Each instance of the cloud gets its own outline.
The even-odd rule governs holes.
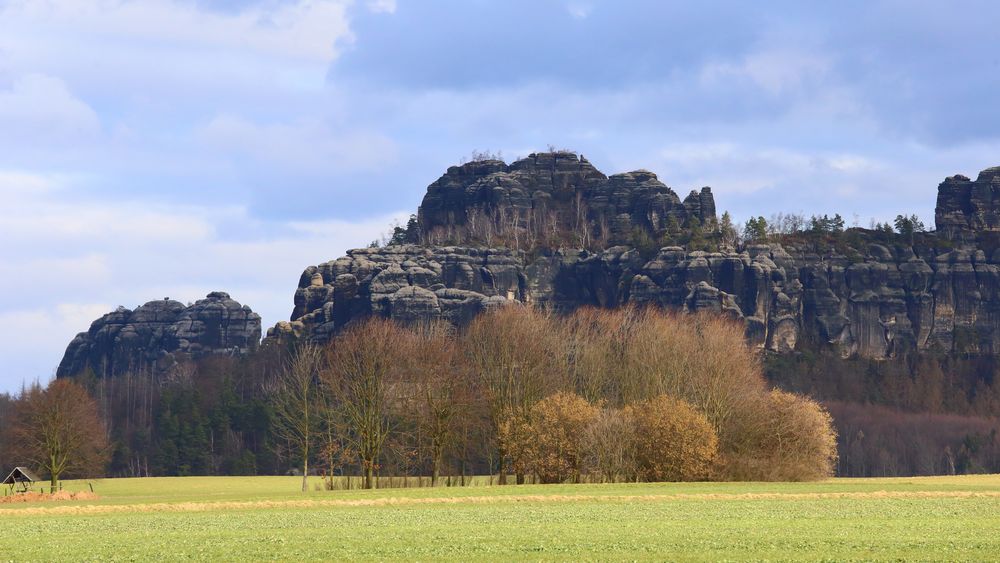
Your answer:
[[[700,69],[699,78],[702,87],[710,89],[727,87],[746,82],[771,95],[778,95],[792,91],[801,91],[812,83],[821,82],[829,76],[831,64],[825,57],[787,49],[752,52],[736,62],[714,62],[706,64]]]
[[[0,90],[0,130],[11,140],[27,135],[40,136],[48,142],[78,142],[95,136],[100,132],[101,124],[97,113],[84,102],[72,94],[61,79],[41,74],[27,74],[16,79],[8,90]]]
[[[368,0],[367,5],[370,11],[374,13],[386,13],[391,14],[395,13],[397,6],[396,0]]]
[[[336,40],[350,38],[346,14],[347,2],[334,0],[308,0],[254,4],[233,12],[215,12],[201,9],[197,4],[165,0],[145,0],[141,2],[114,0],[95,2],[88,0],[62,0],[56,3],[45,0],[23,0],[5,3],[0,12],[0,32],[4,32],[9,39],[0,43],[11,45],[11,36],[23,39],[29,30],[36,35],[36,45],[56,34],[97,37],[125,42],[170,44],[179,49],[206,49],[251,52],[259,55],[328,61],[336,55]]]
[[[213,118],[198,134],[206,144],[223,152],[249,157],[259,162],[267,162],[287,168],[320,172],[337,168],[365,170],[391,163],[396,157],[396,147],[392,140],[378,133],[361,131],[337,132],[320,120],[310,119],[292,123],[259,124],[234,115],[221,115]]]
[[[0,393],[18,391],[22,386],[37,382],[45,383],[53,376],[60,357],[54,360],[54,341],[69,342],[77,333],[86,329],[91,321],[108,310],[108,306],[104,304],[57,304],[52,306],[11,310],[0,310],[0,357],[5,358],[5,370],[0,379]]]
[[[578,19],[584,19],[589,16],[593,9],[592,5],[588,3],[576,2],[571,2],[566,5],[566,9],[573,18]]]

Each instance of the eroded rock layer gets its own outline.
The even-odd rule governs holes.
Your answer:
[[[717,220],[714,200],[710,187],[693,191],[683,200],[651,172],[642,170],[606,176],[583,157],[570,152],[537,153],[508,165],[500,160],[484,160],[451,167],[443,176],[429,186],[418,212],[420,231],[411,241],[434,244],[474,241],[488,245],[499,239],[512,246],[510,232],[515,227],[523,231],[519,236],[539,238],[555,233],[572,235],[562,240],[576,241],[587,247],[593,239],[613,244],[630,240],[638,230],[655,239],[673,230],[688,226],[696,219],[699,225],[713,225]]]
[[[95,320],[88,331],[78,334],[69,345],[57,371],[57,377],[77,375],[90,372],[98,376],[110,376],[132,371],[166,371],[184,359],[216,354],[245,354],[258,349],[261,337],[261,318],[247,306],[242,305],[223,292],[215,292],[189,306],[170,299],[149,302],[133,310],[122,307]]]
[[[1000,353],[1000,265],[979,252],[957,249],[941,255],[916,255],[910,247],[891,248],[871,243],[863,256],[819,255],[775,244],[750,246],[741,252],[720,253],[688,252],[678,247],[665,247],[651,260],[643,260],[635,249],[615,246],[602,252],[560,251],[534,258],[506,249],[404,246],[350,251],[346,257],[307,269],[296,292],[293,319],[270,330],[272,338],[292,335],[324,340],[356,318],[375,314],[408,323],[439,318],[462,324],[481,311],[510,300],[547,304],[563,311],[586,305],[609,307],[626,303],[651,304],[688,311],[713,311],[745,320],[750,340],[775,352],[793,351],[801,341],[837,347],[843,354],[882,358],[910,349],[960,349],[965,352]]]
[[[534,155],[510,164],[487,159],[451,168],[428,188],[416,222],[405,234],[421,243],[349,251],[345,257],[307,268],[300,277],[291,318],[267,331],[274,342],[303,339],[325,341],[355,320],[375,315],[413,324],[437,318],[464,325],[482,311],[513,301],[542,304],[564,312],[583,306],[614,307],[629,303],[689,311],[711,311],[743,320],[749,341],[775,352],[831,347],[843,354],[886,359],[910,350],[1000,354],[1000,168],[985,169],[975,180],[952,175],[939,185],[935,232],[900,235],[854,228],[846,232],[782,237],[782,243],[749,245],[736,249],[695,237],[719,228],[711,189],[694,190],[684,201],[648,171],[606,176],[576,154],[558,152]],[[121,309],[103,316],[71,342],[57,372],[60,376],[84,373],[111,375],[134,369],[165,369],[184,359],[213,354],[245,354],[258,348],[261,330],[259,316],[221,292],[189,306],[170,300],[150,302],[135,310]],[[721,252],[691,251],[659,241],[700,240],[701,248],[724,248]],[[659,244],[635,248],[618,242],[638,239]]]
[[[570,250],[524,252],[483,246],[469,231],[455,230],[483,209],[536,208],[540,200],[574,201],[580,193],[586,194],[588,216],[606,225],[608,216],[657,232],[665,226],[664,219],[715,218],[711,191],[695,192],[681,203],[671,191],[645,172],[605,177],[582,158],[558,153],[533,156],[508,166],[496,160],[453,167],[430,187],[419,212],[422,229],[451,229],[450,236],[466,239],[466,246],[399,246],[351,251],[343,258],[308,268],[301,277],[292,318],[268,331],[273,339],[296,337],[325,340],[355,319],[374,314],[411,323],[435,318],[463,324],[481,311],[510,300],[547,304],[562,312],[581,306],[613,307],[627,303],[648,304],[689,311],[710,310],[744,320],[749,340],[774,352],[788,352],[804,345],[835,348],[842,354],[884,359],[912,349],[997,354],[1000,348],[1000,243],[989,236],[1000,227],[1000,168],[986,169],[975,182],[960,176],[949,178],[938,188],[937,232],[878,241],[874,232],[855,229],[847,248],[787,240],[785,244],[755,245],[723,252],[691,252],[669,245],[647,260],[634,248],[614,245],[602,251]]]

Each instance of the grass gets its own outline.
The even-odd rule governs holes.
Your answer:
[[[92,482],[100,500],[0,506],[0,521],[10,532],[0,538],[0,560],[224,560],[257,559],[286,560],[610,560],[992,560],[1000,558],[1000,475],[895,479],[837,479],[816,483],[728,483],[489,486],[299,492],[299,477],[213,477],[113,479]],[[67,490],[87,489],[85,482],[67,482]]]

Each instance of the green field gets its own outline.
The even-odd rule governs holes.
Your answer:
[[[738,483],[484,486],[333,491],[296,492],[301,480],[293,477],[254,477],[113,479],[92,482],[100,500],[0,505],[0,560],[335,560],[356,559],[461,560],[791,560],[1000,560],[1000,475],[897,479],[837,479],[816,483]],[[67,482],[67,490],[86,489],[86,482]]]

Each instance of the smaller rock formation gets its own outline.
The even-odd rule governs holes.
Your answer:
[[[132,311],[122,306],[94,321],[87,332],[78,334],[69,345],[57,371],[57,377],[73,376],[88,372],[104,377],[117,375],[130,371],[146,371],[163,372],[184,359],[194,359],[214,354],[242,355],[255,351],[259,346],[261,334],[261,318],[247,306],[242,305],[223,292],[212,292],[205,298],[189,306],[170,299],[149,302]]]
[[[973,241],[978,233],[993,231],[1000,231],[1000,167],[992,167],[982,171],[974,182],[964,175],[957,175],[946,178],[939,186],[935,218],[938,233],[949,239],[967,242]]]

